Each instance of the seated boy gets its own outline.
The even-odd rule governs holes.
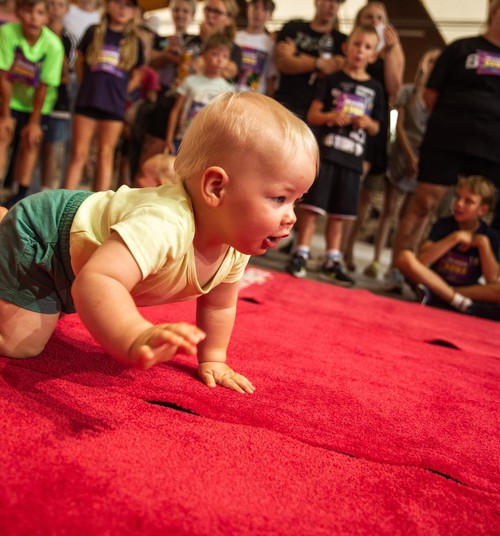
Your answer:
[[[25,197],[29,189],[45,128],[57,97],[57,87],[60,83],[63,63],[64,49],[60,38],[45,26],[48,20],[47,9],[47,0],[18,0],[16,10],[19,21],[5,24],[0,27],[0,178],[2,178],[6,166],[8,150],[16,127],[20,132],[21,143],[15,171],[15,178],[19,185],[18,193],[6,202],[10,207],[19,199]]]
[[[248,379],[232,370],[226,363],[226,353],[235,318],[239,283],[251,254],[262,255],[289,234],[295,220],[294,205],[312,183],[317,172],[318,150],[314,136],[306,125],[274,100],[253,91],[239,94],[225,93],[198,113],[187,130],[174,166],[178,179],[154,188],[131,189],[124,185],[117,191],[97,192],[51,190],[27,197],[8,211],[0,225],[0,355],[11,357],[30,357],[41,353],[49,339],[61,314],[76,312],[95,339],[115,358],[122,363],[144,369],[173,358],[177,352],[198,355],[198,374],[208,386],[222,385],[235,391],[251,393],[255,390]],[[137,307],[182,301],[197,298],[197,326],[184,323],[154,325],[142,317]]]
[[[486,224],[482,219],[494,201],[495,189],[492,183],[480,176],[471,176],[458,179],[453,209],[453,216],[440,219],[434,225],[427,240],[423,243],[417,256],[410,250],[402,251],[396,259],[396,265],[407,278],[416,284],[422,303],[450,306],[458,311],[494,319],[500,319],[500,286],[499,275],[500,235]],[[482,275],[486,284],[478,283]]]

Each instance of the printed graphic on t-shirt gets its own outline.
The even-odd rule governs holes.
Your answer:
[[[119,67],[120,61],[120,51],[118,46],[109,44],[104,44],[101,50],[96,64],[90,69],[95,72],[105,72],[119,78],[126,78],[126,73]]]
[[[310,53],[318,52],[319,48],[319,37],[310,35],[304,33],[299,31],[296,36],[294,41],[296,46],[298,50],[305,52]]]
[[[483,51],[479,51],[478,55],[479,57],[479,63],[477,73],[483,75],[491,75],[500,76],[500,55],[492,52]]]
[[[354,82],[346,81],[340,84],[340,89],[334,87],[331,92],[332,98],[332,109],[338,111],[345,111],[351,116],[369,115],[373,109],[375,94],[374,90],[365,86],[358,85]],[[366,133],[364,129],[358,128],[354,128],[350,125],[345,127],[336,127],[333,132],[328,133],[324,136],[323,141],[324,146],[330,148],[334,148],[344,153],[356,156],[361,156],[364,151],[366,140]]]
[[[347,114],[352,117],[357,116],[361,116],[366,115],[367,111],[367,104],[365,98],[362,96],[349,93],[341,92],[338,96],[336,100],[336,111],[343,112]]]
[[[238,83],[239,86],[249,88],[253,90],[258,90],[264,70],[266,61],[268,54],[264,51],[246,47],[241,47],[242,53],[241,71]]]
[[[34,87],[38,87],[40,80],[40,73],[44,58],[43,56],[38,62],[33,62],[27,59],[20,47],[16,47],[14,54],[14,60],[8,74],[9,80],[22,84]]]
[[[474,275],[477,271],[479,263],[479,258],[475,257],[471,257],[451,250],[435,263],[434,270],[451,285],[456,286],[462,286],[468,284],[475,280]]]
[[[476,74],[483,75],[500,76],[500,54],[488,51],[479,50],[475,53],[467,55],[465,69],[476,70]]]

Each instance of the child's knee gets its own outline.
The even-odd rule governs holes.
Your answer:
[[[0,336],[0,355],[5,357],[21,359],[35,357],[43,352],[45,345],[34,344],[29,341],[24,341],[14,344],[3,336]]]

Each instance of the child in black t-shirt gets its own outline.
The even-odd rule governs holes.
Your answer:
[[[453,209],[453,216],[439,219],[432,228],[428,238],[422,245],[417,256],[409,249],[400,253],[396,261],[398,267],[409,280],[415,283],[419,300],[424,304],[442,305],[451,307],[462,312],[500,320],[500,284],[499,277],[500,235],[482,220],[492,204],[495,196],[495,188],[491,182],[479,175],[460,178],[457,184]],[[478,283],[482,276],[486,284]]]
[[[286,270],[296,277],[303,277],[310,250],[309,242],[313,235],[318,214],[328,215],[326,230],[326,254],[320,275],[331,281],[348,285],[354,284],[354,280],[343,271],[341,249],[343,222],[347,219],[356,219],[360,183],[367,135],[373,136],[378,132],[380,120],[384,113],[383,89],[380,83],[369,76],[366,71],[367,65],[376,58],[376,48],[379,39],[375,28],[366,26],[358,26],[353,30],[344,47],[346,57],[344,69],[327,77],[318,84],[316,96],[312,102],[307,115],[308,123],[319,127],[317,132],[321,156],[321,163],[319,175],[300,205],[300,217],[298,221],[298,238],[295,252]]]

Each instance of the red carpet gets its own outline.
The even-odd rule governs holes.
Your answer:
[[[168,534],[205,535],[224,534],[328,535],[337,534],[500,534],[499,425],[498,420],[500,342],[497,323],[378,297],[366,291],[347,290],[250,268],[242,291],[237,322],[230,350],[230,363],[257,386],[255,395],[241,395],[219,388],[212,390],[197,381],[195,361],[185,356],[146,372],[125,369],[105,355],[85,331],[76,315],[64,317],[44,354],[32,360],[0,359],[0,531],[1,535],[40,534]],[[144,314],[155,321],[194,320],[194,302],[144,309]]]

